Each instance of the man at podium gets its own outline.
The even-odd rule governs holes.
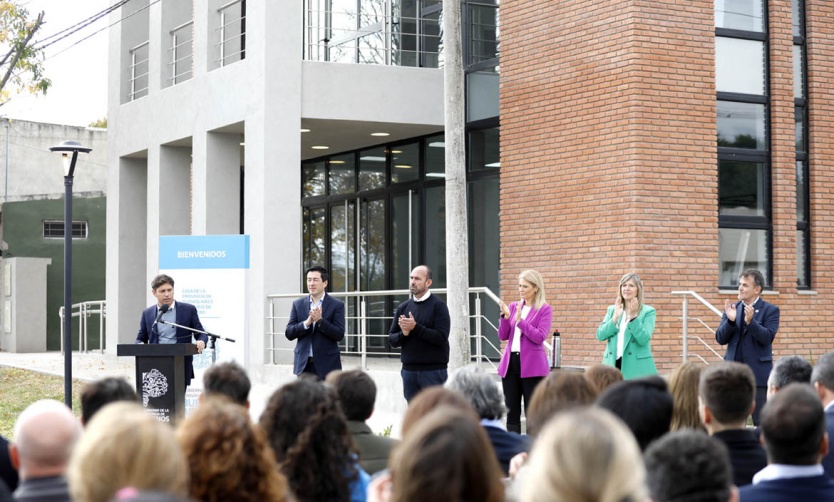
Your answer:
[[[162,274],[155,277],[151,282],[152,294],[157,300],[157,304],[149,307],[143,311],[137,336],[136,343],[164,344],[183,343],[191,343],[193,337],[196,341],[197,350],[199,354],[206,346],[208,339],[207,335],[174,326],[171,323],[205,332],[200,321],[196,307],[190,304],[174,301],[174,280],[168,275]],[[185,356],[185,385],[189,385],[194,376],[192,356]]]

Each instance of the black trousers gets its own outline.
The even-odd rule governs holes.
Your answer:
[[[755,406],[754,410],[752,414],[752,421],[755,426],[760,426],[760,413],[766,402],[767,392],[767,386],[757,386],[756,389],[755,402]]]
[[[520,432],[522,405],[523,398],[525,414],[536,385],[544,378],[538,377],[521,378],[521,370],[520,357],[519,353],[511,353],[507,372],[506,376],[502,379],[502,384],[506,405],[508,410],[507,415],[507,429],[514,432]]]

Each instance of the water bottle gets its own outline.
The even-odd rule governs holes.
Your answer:
[[[552,336],[551,364],[551,368],[561,368],[561,342],[560,333],[557,329]]]

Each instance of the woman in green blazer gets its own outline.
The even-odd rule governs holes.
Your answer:
[[[608,342],[603,357],[603,364],[616,367],[622,371],[624,378],[628,379],[657,374],[657,370],[651,351],[650,340],[655,326],[656,312],[654,308],[643,304],[643,285],[637,273],[628,273],[619,281],[619,292],[614,305],[608,307],[605,317],[598,329],[596,335],[598,340]]]

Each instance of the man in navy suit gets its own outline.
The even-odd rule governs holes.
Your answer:
[[[322,381],[329,372],[341,369],[340,351],[338,344],[345,336],[345,310],[344,303],[326,294],[326,290],[329,280],[329,275],[325,267],[315,266],[306,270],[306,283],[310,295],[298,299],[293,302],[289,320],[285,333],[288,340],[297,340],[294,356],[294,374],[300,377],[304,373],[317,376]]]
[[[136,339],[136,343],[164,344],[183,343],[191,343],[192,337],[196,340],[197,349],[199,354],[206,346],[208,339],[206,334],[193,332],[189,330],[173,326],[165,323],[174,323],[201,331],[205,331],[201,323],[195,306],[184,302],[175,302],[174,297],[174,280],[169,276],[162,274],[155,277],[151,283],[153,296],[157,299],[157,304],[144,310],[141,317],[139,330]],[[185,384],[189,385],[194,375],[192,356],[185,356]]]
[[[766,400],[768,378],[772,369],[772,344],[778,330],[780,318],[780,312],[778,307],[762,300],[760,295],[764,287],[764,278],[761,272],[755,269],[747,269],[739,275],[738,302],[725,301],[725,310],[720,324],[715,334],[716,342],[722,345],[728,345],[724,360],[740,362],[748,365],[753,371],[756,381],[756,404],[753,414],[753,423],[759,426],[759,414]]]
[[[752,485],[740,487],[740,502],[834,501],[834,481],[828,479],[820,462],[828,452],[829,445],[823,408],[811,385],[795,383],[783,388],[768,401],[762,412],[761,428],[762,436],[768,456],[769,465],[754,476]]]
[[[826,422],[826,427],[830,443],[834,435],[834,352],[830,352],[820,357],[813,369],[811,377],[811,381],[819,397],[824,410]],[[830,479],[834,479],[834,453],[829,452],[823,459],[822,463],[825,473]]]

